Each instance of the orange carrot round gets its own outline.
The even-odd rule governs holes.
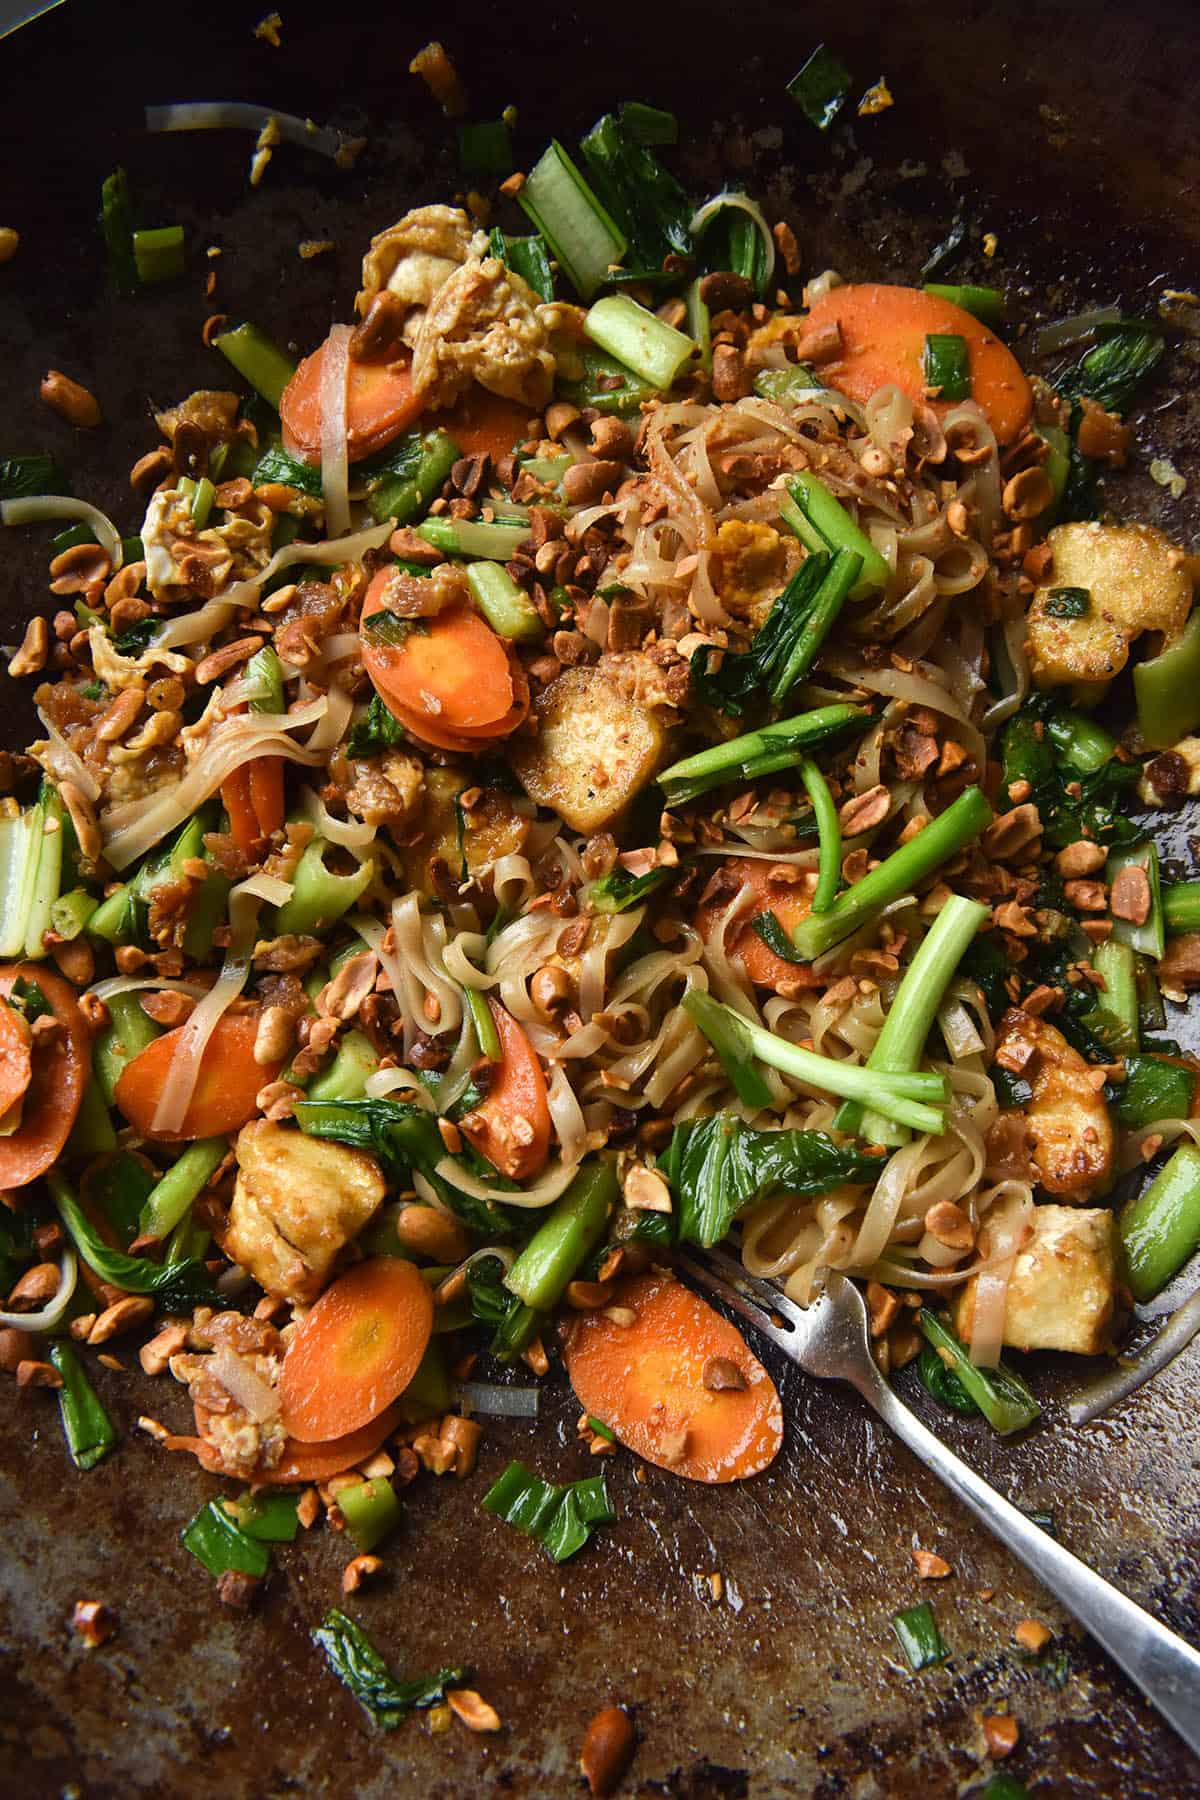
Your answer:
[[[457,606],[432,618],[408,622],[411,626],[399,644],[380,643],[366,632],[362,638],[363,663],[383,701],[402,719],[425,720],[433,730],[455,734],[484,727],[492,735],[514,706],[515,693],[510,655],[504,642],[472,607]]]
[[[23,1098],[30,1085],[32,1069],[32,1035],[24,1017],[5,1002],[0,1002],[0,1120]]]
[[[1015,358],[987,326],[954,304],[910,287],[865,282],[832,288],[815,303],[807,318],[811,329],[836,324],[841,330],[842,350],[838,358],[820,365],[821,380],[864,403],[882,386],[896,384],[916,402],[925,398],[924,344],[929,334],[953,334],[965,339],[970,367],[972,396],[987,416],[1001,445],[1011,442],[1027,425],[1032,409],[1032,388]],[[945,403],[937,402],[937,411],[945,411]]]
[[[755,895],[746,914],[725,933],[725,952],[740,960],[752,984],[778,990],[781,982],[817,989],[826,983],[807,965],[790,963],[770,949],[751,922],[756,915],[773,911],[785,933],[789,933],[811,909],[811,893],[807,883],[790,883],[771,877],[774,864],[762,858],[733,858],[722,863],[722,870],[742,884],[749,883]],[[733,896],[731,891],[701,903],[695,916],[696,930],[707,940],[715,931]]]
[[[352,463],[375,453],[410,426],[422,411],[422,398],[412,389],[410,361],[406,358],[395,362],[366,362],[351,358],[348,364],[346,408],[348,457]],[[317,351],[301,362],[280,399],[280,413],[286,449],[293,455],[314,464],[320,462],[322,369],[326,345],[322,344]]]
[[[515,702],[507,713],[491,726],[448,731],[438,723],[389,703],[389,708],[414,738],[434,747],[463,754],[478,754],[482,745],[509,735],[528,717],[530,701],[529,686],[523,669],[515,657],[510,657]]]
[[[256,758],[248,765],[250,774],[250,798],[261,836],[267,838],[283,827],[285,815],[284,780],[284,758],[274,755],[264,755]]]
[[[145,1047],[125,1068],[116,1084],[114,1099],[119,1110],[141,1136],[153,1141],[176,1142],[237,1132],[255,1114],[257,1092],[280,1075],[282,1062],[259,1064],[253,1054],[259,1019],[258,1011],[226,1013],[218,1022],[205,1047],[193,1093],[179,1129],[170,1133],[155,1132],[152,1125],[159,1098],[183,1025],[161,1035]]]
[[[654,1464],[696,1481],[723,1483],[759,1473],[772,1462],[782,1445],[783,1419],[780,1399],[771,1378],[734,1327],[668,1272],[655,1271],[625,1282],[614,1296],[614,1305],[634,1312],[633,1324],[619,1325],[602,1311],[577,1315],[570,1321],[563,1350],[568,1373],[582,1409],[611,1428],[621,1443]]]
[[[453,438],[464,455],[488,454],[496,461],[510,453],[515,445],[529,436],[530,410],[518,403],[493,394],[476,383],[452,407],[429,417],[429,427],[443,429]]]
[[[412,1380],[430,1339],[433,1322],[433,1294],[414,1263],[399,1258],[381,1257],[357,1264],[325,1291],[301,1325],[286,1352],[279,1386],[282,1422],[290,1435],[306,1445],[339,1438],[368,1424],[395,1401]]]
[[[460,1121],[460,1130],[476,1149],[512,1180],[525,1181],[541,1171],[549,1154],[552,1124],[543,1069],[525,1031],[504,1007],[489,997],[488,1004],[500,1040],[501,1058],[493,1065],[490,1086],[481,1104]]]
[[[28,1081],[17,1097],[22,1098],[21,1122],[15,1132],[0,1137],[0,1189],[15,1189],[34,1181],[55,1163],[75,1122],[91,1066],[91,1036],[73,988],[62,976],[34,962],[0,967],[0,1001],[6,1000],[18,978],[38,988],[51,1007],[61,1029],[50,1041],[35,1045],[30,1049]],[[10,1066],[9,1087],[19,1074],[19,1061]],[[0,1005],[0,1012],[10,1013],[10,1008]]]
[[[304,1444],[293,1438],[286,1439],[281,1459],[273,1468],[260,1472],[251,1478],[252,1490],[264,1486],[284,1486],[321,1482],[355,1467],[373,1454],[401,1422],[400,1408],[393,1406],[358,1430],[336,1439]],[[194,1409],[197,1435],[172,1435],[163,1440],[167,1449],[185,1451],[194,1455],[204,1468],[214,1474],[229,1474],[215,1446],[202,1435],[211,1414],[199,1404]]]

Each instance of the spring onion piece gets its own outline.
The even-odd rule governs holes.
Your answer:
[[[0,500],[12,500],[52,493],[64,493],[67,487],[67,480],[55,460],[49,455],[29,455],[0,459]]]
[[[627,134],[638,143],[650,146],[674,145],[678,140],[678,121],[674,114],[641,102],[623,102],[619,110],[620,125]]]
[[[292,895],[276,912],[273,929],[276,935],[321,935],[356,904],[373,879],[375,866],[373,860],[365,860],[352,874],[336,875],[328,869],[324,859],[331,846],[318,833],[306,846],[292,878]]]
[[[133,209],[127,177],[123,168],[118,167],[102,184],[100,226],[105,243],[110,274],[117,293],[126,298],[136,293],[139,285],[139,273],[133,252]]]
[[[925,338],[923,370],[926,387],[942,402],[956,402],[969,399],[972,393],[969,358],[965,340],[956,334],[930,334]]]
[[[249,690],[246,694],[248,707],[252,712],[281,713],[285,710],[283,690],[283,670],[277,653],[269,644],[254,653],[246,665],[242,679]]]
[[[377,1477],[337,1490],[337,1505],[344,1517],[349,1534],[360,1552],[371,1552],[399,1524],[402,1512],[400,1502],[390,1481],[383,1477]]]
[[[619,360],[636,375],[660,390],[668,390],[684,365],[697,351],[692,340],[625,295],[610,295],[595,303],[589,310],[584,321],[585,335]]]
[[[1194,1066],[1157,1055],[1129,1055],[1125,1062],[1125,1079],[1110,1090],[1109,1109],[1113,1120],[1122,1130],[1137,1131],[1159,1120],[1173,1119],[1185,1120],[1192,1116],[1197,1097],[1198,1071]]]
[[[870,920],[886,905],[910,891],[985,829],[994,815],[980,788],[972,786],[966,789],[939,817],[931,819],[916,836],[901,846],[851,888],[840,894],[828,912],[803,918],[792,933],[795,946],[802,959],[813,960]]]
[[[258,1579],[266,1575],[270,1562],[270,1553],[266,1543],[244,1531],[219,1501],[214,1499],[201,1508],[181,1534],[181,1543],[202,1564],[209,1574],[217,1578],[230,1571],[242,1573]]]
[[[455,1389],[455,1399],[465,1416],[472,1414],[503,1417],[538,1417],[541,1390],[536,1387],[515,1387],[488,1383],[464,1382]]]
[[[776,250],[771,230],[761,209],[751,197],[741,191],[723,191],[699,207],[691,219],[691,230],[698,243],[704,265],[710,269],[729,269],[749,279],[758,294],[765,294],[775,268]]]
[[[562,396],[581,408],[592,408],[604,414],[633,419],[638,417],[642,405],[656,397],[657,391],[616,360],[584,344],[581,351],[583,373],[577,380],[559,380],[558,387]]]
[[[520,1532],[537,1540],[557,1563],[567,1560],[585,1546],[595,1525],[613,1523],[616,1516],[610,1504],[603,1474],[563,1486],[548,1484],[525,1465],[514,1460],[483,1497],[482,1508]]]
[[[111,520],[93,504],[64,495],[43,494],[0,501],[0,521],[6,526],[18,526],[26,524],[48,522],[60,519],[77,519],[85,522],[95,534],[95,539],[108,554],[114,573],[123,566],[123,542]]]
[[[53,1330],[62,1320],[71,1302],[78,1281],[78,1259],[74,1250],[69,1244],[63,1251],[60,1261],[58,1289],[40,1309],[30,1312],[14,1312],[0,1311],[0,1329],[15,1329],[34,1333]],[[5,1287],[12,1285],[11,1281],[5,1280]]]
[[[1039,356],[1051,354],[1075,345],[1092,341],[1102,327],[1120,323],[1122,315],[1118,306],[1090,309],[1082,314],[1069,316],[1042,327],[1032,334],[1030,344],[1033,354]]]
[[[701,278],[697,277],[688,287],[686,297],[686,321],[687,334],[697,347],[699,365],[706,373],[711,372],[712,364],[711,320],[710,310],[701,293]]]
[[[930,1345],[926,1343],[917,1360],[917,1373],[922,1385],[934,1400],[948,1409],[966,1417],[979,1417],[980,1409],[963,1386],[959,1378]]]
[[[293,1542],[300,1528],[297,1510],[298,1496],[293,1493],[261,1491],[257,1493],[247,1492],[233,1500],[223,1500],[221,1504],[229,1517],[248,1536],[266,1543]]]
[[[463,173],[471,177],[505,176],[512,168],[512,141],[508,123],[501,119],[462,124],[458,128],[459,160]]]
[[[480,559],[470,564],[467,570],[467,580],[479,610],[498,635],[510,641],[526,642],[539,640],[544,634],[544,627],[532,600],[517,584],[502,563]]]
[[[362,1629],[337,1608],[330,1610],[311,1637],[324,1654],[331,1669],[380,1728],[392,1731],[413,1709],[427,1709],[443,1701],[447,1687],[461,1686],[469,1673],[463,1666],[441,1668],[436,1674],[404,1683],[398,1681]]]
[[[594,882],[587,889],[587,901],[591,910],[603,913],[620,912],[640,903],[675,877],[677,870],[668,866],[659,866],[640,876],[635,876],[619,866]]]
[[[1200,930],[1200,881],[1169,884],[1162,889],[1163,912],[1167,932],[1176,934],[1189,931]]]
[[[848,704],[836,704],[782,720],[707,749],[671,766],[657,778],[669,806],[680,805],[719,784],[751,779],[800,764],[805,752],[855,726],[864,727],[871,717],[866,709]]]
[[[545,240],[562,269],[586,301],[607,278],[610,268],[620,263],[627,247],[624,237],[559,141],[554,139],[530,173],[518,196],[519,202],[536,229]]]
[[[523,279],[542,301],[549,302],[554,299],[554,276],[544,239],[538,234],[520,237],[510,237],[498,228],[492,228],[489,244],[490,253]]]
[[[684,1009],[717,1051],[728,1076],[746,1105],[761,1109],[771,1101],[770,1089],[755,1066],[756,1059],[824,1092],[865,1103],[884,1116],[919,1131],[941,1136],[945,1129],[944,1108],[947,1092],[944,1077],[930,1073],[885,1074],[834,1060],[791,1043],[700,991],[691,991],[683,1000]]]
[[[1118,749],[1117,740],[1103,727],[1083,713],[1067,707],[1057,707],[1046,714],[1044,721],[1046,734],[1060,755],[1082,774],[1094,774],[1110,762]]]
[[[1165,952],[1165,936],[1157,844],[1151,839],[1130,848],[1111,852],[1105,870],[1105,879],[1109,886],[1111,895],[1122,870],[1133,867],[1140,868],[1145,875],[1149,891],[1149,910],[1146,918],[1140,925],[1120,916],[1114,911],[1114,939],[1143,955],[1161,959]]]
[[[295,372],[295,364],[253,324],[245,323],[234,329],[214,336],[212,341],[233,367],[268,404],[277,411],[283,393]]]
[[[988,915],[988,907],[955,894],[945,902],[905,971],[865,1067],[888,1075],[918,1069],[933,1021],[959,965]],[[870,1142],[893,1144],[907,1142],[907,1133],[897,1133],[884,1118],[858,1114],[856,1109],[842,1108],[834,1121],[839,1130],[858,1133]]]
[[[862,600],[886,588],[891,573],[888,564],[866,534],[854,522],[845,508],[814,475],[804,472],[791,478],[787,485],[788,498],[780,508],[780,517],[812,552],[847,550],[861,557],[861,573],[848,595],[853,600]]]
[[[1105,983],[1097,997],[1096,1011],[1113,1019],[1116,1028],[1111,1034],[1101,1029],[1096,1034],[1122,1055],[1135,1055],[1139,1045],[1139,1010],[1135,956],[1132,948],[1115,936],[1094,948],[1091,965]]]
[[[51,928],[64,941],[72,941],[86,930],[90,919],[96,911],[98,903],[93,895],[80,887],[58,897],[51,906]]]
[[[1087,1424],[1104,1414],[1151,1379],[1172,1361],[1200,1332],[1200,1290],[1197,1290],[1173,1312],[1143,1352],[1131,1361],[1122,1361],[1084,1389],[1068,1404],[1068,1415],[1073,1425]]]
[[[207,477],[203,477],[195,483],[195,491],[192,498],[192,522],[198,531],[206,527],[215,499],[215,488],[213,482]]]
[[[955,305],[990,326],[997,328],[1002,324],[1004,315],[1005,298],[1001,290],[986,286],[925,283],[923,288],[926,293]]]
[[[85,1085],[82,1100],[65,1147],[64,1156],[82,1160],[108,1154],[117,1148],[116,1133],[98,1081],[93,1075]]]
[[[827,911],[835,898],[841,875],[841,854],[842,836],[837,808],[824,775],[813,761],[805,760],[799,767],[800,776],[813,807],[819,838],[819,868],[817,885],[812,897],[811,910],[818,913]]]
[[[1024,1382],[1013,1371],[1002,1364],[994,1368],[981,1369],[970,1361],[965,1347],[936,1314],[923,1307],[918,1316],[918,1321],[927,1340],[960,1382],[994,1430],[1001,1435],[1008,1435],[1029,1425],[1041,1412],[1040,1406]]]
[[[498,1032],[485,996],[477,989],[465,988],[464,995],[474,1028],[480,1054],[493,1062],[500,1061],[502,1052]]]
[[[946,1661],[951,1653],[937,1626],[930,1603],[924,1602],[893,1616],[892,1624],[910,1667],[914,1673]]]
[[[1155,1296],[1200,1247],[1200,1148],[1184,1143],[1173,1154],[1143,1192],[1123,1207],[1118,1223],[1125,1259],[1127,1280],[1135,1299],[1143,1304]]]
[[[269,125],[281,140],[316,151],[342,165],[347,163],[354,142],[335,130],[318,128],[312,121],[288,113],[270,111],[257,104],[227,101],[187,102],[145,106],[145,127],[149,134],[214,129],[241,129],[259,134]]]
[[[555,1306],[582,1263],[600,1241],[617,1196],[616,1175],[608,1164],[592,1164],[582,1168],[506,1274],[504,1285],[525,1305],[537,1311],[549,1311]]]
[[[756,373],[753,384],[755,395],[772,400],[784,407],[798,405],[807,400],[827,394],[829,390],[823,387],[810,365],[796,364],[782,369],[764,369]]]
[[[139,1237],[143,1240],[162,1240],[170,1234],[196,1199],[228,1150],[228,1140],[222,1136],[190,1142],[154,1187],[143,1206],[139,1220]]]
[[[184,231],[180,225],[155,229],[134,231],[132,238],[133,251],[138,278],[143,285],[149,285],[173,278],[183,273],[185,264],[184,251]]]
[[[418,534],[445,556],[493,560],[501,563],[510,560],[529,537],[529,528],[526,524],[508,525],[436,517],[427,519],[415,529]]]
[[[841,110],[851,90],[852,76],[842,61],[821,42],[814,50],[799,71],[787,84],[786,91],[798,104],[810,123],[822,131],[827,130]]]
[[[127,992],[111,995],[106,1001],[110,1021],[103,1027],[95,1040],[93,1050],[93,1067],[104,1101],[109,1107],[113,1104],[116,1086],[127,1065],[159,1035],[159,1029],[142,1009],[138,992]]]
[[[67,1341],[59,1341],[50,1346],[49,1359],[61,1377],[62,1385],[57,1391],[61,1419],[69,1451],[76,1466],[82,1470],[90,1470],[117,1445],[117,1432],[101,1401],[95,1392],[73,1347]]]
[[[1135,666],[1133,674],[1139,729],[1147,744],[1156,749],[1170,748],[1200,725],[1200,607],[1191,612],[1180,636],[1157,656],[1141,661]]]

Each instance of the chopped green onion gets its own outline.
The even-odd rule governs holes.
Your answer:
[[[1087,617],[1091,603],[1091,594],[1089,589],[1069,586],[1050,589],[1043,606],[1043,612],[1047,616],[1059,619],[1081,619]]]
[[[192,500],[192,523],[198,531],[206,527],[215,499],[215,488],[213,482],[207,477],[203,477],[196,482]]]
[[[701,278],[697,277],[688,287],[686,298],[686,317],[687,335],[697,346],[699,366],[707,373],[711,372],[712,364],[711,320],[710,310],[701,293]]]
[[[75,889],[53,901],[50,918],[51,928],[64,941],[72,941],[85,930],[98,905],[95,897],[83,889]]]
[[[620,123],[625,132],[638,143],[649,146],[674,145],[678,140],[678,122],[674,114],[641,102],[623,102],[619,110]]]
[[[979,1368],[971,1362],[965,1347],[938,1316],[923,1307],[918,1316],[918,1321],[927,1340],[954,1374],[992,1427],[999,1435],[1007,1435],[1025,1428],[1040,1414],[1040,1406],[1024,1382],[1011,1370],[1002,1364],[992,1369]]]
[[[218,1500],[210,1500],[195,1516],[181,1534],[181,1543],[216,1579],[231,1570],[259,1579],[265,1576],[270,1565],[270,1552],[265,1543],[243,1530]]]
[[[805,960],[815,959],[877,915],[883,907],[911,890],[983,831],[993,818],[992,811],[980,788],[967,788],[940,816],[931,819],[916,836],[901,846],[851,888],[839,895],[828,912],[802,919],[792,934],[797,950]]]
[[[312,498],[319,498],[322,494],[320,467],[293,457],[277,443],[269,443],[255,463],[249,477],[253,487],[276,484],[294,488]]]
[[[702,267],[709,271],[731,271],[748,280],[759,297],[766,294],[775,266],[776,255],[774,239],[760,206],[745,193],[729,190],[715,196],[701,206],[692,217],[691,228],[696,236]]]
[[[1123,1130],[1139,1130],[1159,1120],[1190,1118],[1197,1096],[1197,1070],[1191,1065],[1178,1063],[1158,1055],[1131,1055],[1126,1058],[1124,1081],[1114,1084],[1110,1090],[1109,1109],[1113,1122]]]
[[[269,1543],[294,1541],[299,1530],[298,1497],[294,1493],[261,1491],[257,1493],[248,1492],[231,1501],[223,1501],[224,1510],[247,1536]]]
[[[0,459],[0,500],[10,500],[56,494],[61,495],[69,493],[67,479],[54,459],[47,455],[30,455]]]
[[[525,1465],[517,1461],[511,1462],[481,1501],[484,1509],[525,1535],[536,1538],[556,1562],[563,1562],[584,1547],[595,1525],[612,1523],[616,1516],[610,1504],[603,1474],[563,1486],[549,1485]]]
[[[61,1419],[69,1451],[76,1466],[85,1471],[91,1469],[115,1447],[118,1438],[115,1427],[85,1374],[83,1366],[73,1347],[67,1341],[58,1341],[51,1346],[48,1357],[61,1378],[62,1385],[57,1391]]]
[[[508,124],[502,119],[460,125],[458,131],[459,155],[460,166],[466,175],[473,177],[503,176],[512,169],[512,142]]]
[[[819,913],[827,911],[835,898],[841,877],[841,854],[842,836],[837,807],[823,773],[813,761],[807,759],[800,764],[799,773],[813,807],[819,837],[819,866],[818,879],[811,903],[811,911]]]
[[[1172,883],[1163,888],[1162,896],[1165,925],[1168,933],[1177,934],[1200,929],[1200,881]]]
[[[1128,1282],[1135,1299],[1142,1304],[1156,1296],[1200,1247],[1200,1148],[1186,1143],[1175,1151],[1144,1191],[1125,1205],[1118,1220]]]
[[[582,1263],[600,1241],[617,1196],[617,1179],[611,1165],[597,1163],[583,1166],[513,1264],[503,1283],[525,1305],[537,1311],[549,1311],[555,1306]]]
[[[245,323],[235,329],[216,335],[212,341],[232,366],[269,405],[277,411],[284,391],[295,372],[295,364],[252,323]]]
[[[920,1352],[917,1363],[917,1373],[922,1384],[933,1399],[950,1410],[967,1417],[979,1416],[980,1408],[968,1393],[957,1375],[943,1361],[929,1343]]]
[[[972,393],[969,357],[966,342],[960,335],[932,333],[926,336],[923,368],[925,385],[943,402],[956,402],[969,399]]]
[[[668,866],[658,866],[639,876],[634,876],[618,865],[606,875],[593,882],[587,889],[587,902],[593,911],[604,913],[620,912],[640,903],[671,880],[678,871]]]
[[[615,1432],[606,1424],[593,1415],[588,1415],[587,1422],[588,1428],[594,1433],[601,1436],[607,1441],[611,1443],[617,1442]]]
[[[864,727],[871,716],[864,708],[840,703],[788,718],[709,748],[671,766],[657,778],[669,806],[680,805],[715,786],[734,781],[749,780],[800,764],[807,750],[855,726]]]
[[[1005,301],[1004,293],[992,287],[972,285],[947,285],[926,282],[923,287],[925,292],[959,307],[989,326],[997,328],[1003,323]]]
[[[1196,607],[1190,615],[1180,636],[1156,656],[1139,662],[1133,672],[1139,730],[1149,746],[1156,749],[1169,749],[1200,726],[1200,607]]]
[[[754,377],[754,392],[761,397],[772,400],[782,406],[794,405],[807,396],[825,391],[811,366],[804,364],[795,364],[783,369],[762,369]]]
[[[468,1678],[466,1667],[444,1667],[434,1675],[402,1684],[392,1674],[381,1655],[358,1625],[336,1608],[329,1611],[311,1637],[325,1655],[331,1669],[369,1714],[375,1724],[385,1730],[395,1729],[413,1709],[427,1709],[442,1702],[447,1688],[460,1685]]]
[[[366,1079],[379,1068],[379,1059],[371,1042],[361,1031],[352,1030],[340,1036],[334,1061],[306,1084],[306,1099],[319,1103],[358,1100],[366,1094]]]
[[[626,241],[628,267],[632,272],[660,276],[669,258],[689,259],[694,248],[689,223],[693,206],[680,184],[648,148],[626,133],[613,114],[604,114],[582,140],[581,147],[600,201]]]
[[[589,309],[583,324],[586,335],[614,356],[635,374],[661,391],[669,389],[685,363],[695,354],[696,346],[692,340],[625,295],[610,295],[597,302]]]
[[[380,478],[368,495],[368,510],[379,523],[391,516],[400,526],[408,525],[423,515],[446,481],[461,453],[456,441],[442,429],[429,432],[407,434],[393,444],[373,466]]]
[[[658,391],[614,359],[584,344],[581,355],[583,374],[576,380],[559,379],[558,388],[562,396],[581,408],[593,408],[601,413],[625,418],[637,418],[643,404],[655,398]]]
[[[843,107],[852,87],[852,76],[844,63],[821,42],[814,50],[799,71],[787,84],[786,92],[795,100],[810,123],[820,130],[827,130]]]
[[[228,1140],[224,1137],[213,1137],[189,1143],[153,1188],[143,1207],[139,1221],[139,1238],[161,1240],[169,1236],[199,1195],[228,1150]]]
[[[544,627],[532,600],[518,585],[503,564],[486,560],[471,562],[467,570],[467,580],[480,611],[498,635],[510,641],[525,642],[540,640],[544,633]]]
[[[1119,1029],[1112,1039],[1101,1030],[1100,1035],[1122,1054],[1134,1054],[1138,1050],[1140,1021],[1134,950],[1115,936],[1094,948],[1092,959],[1093,968],[1104,984],[1097,998],[1097,1010],[1112,1017]]]
[[[109,269],[115,289],[120,296],[128,297],[138,291],[139,276],[133,248],[133,210],[127,177],[123,168],[118,167],[102,184],[100,226],[106,247]]]
[[[133,251],[138,277],[142,284],[147,285],[173,278],[183,273],[185,264],[184,249],[184,231],[180,225],[155,229],[134,231],[132,238]]]
[[[402,1513],[400,1502],[390,1481],[383,1477],[377,1477],[338,1490],[336,1498],[337,1506],[344,1516],[349,1533],[360,1552],[371,1552],[399,1524]]]
[[[465,988],[464,993],[472,1020],[480,1053],[490,1061],[495,1062],[501,1060],[502,1050],[496,1025],[485,995],[475,988]]]
[[[893,1616],[892,1624],[911,1669],[915,1674],[925,1668],[945,1662],[951,1653],[937,1626],[930,1603],[924,1602]]]
[[[554,299],[554,277],[545,241],[540,234],[520,237],[508,237],[497,227],[490,232],[490,253],[523,279],[545,303]]]
[[[519,194],[519,202],[582,297],[587,301],[605,280],[611,267],[620,263],[627,245],[624,237],[559,141],[554,139],[530,173]]]
[[[787,487],[789,497],[780,508],[780,517],[812,551],[849,551],[861,557],[861,572],[849,595],[852,600],[863,600],[885,588],[891,576],[889,565],[867,535],[854,522],[845,508],[813,474],[803,472],[789,479]]]
[[[1141,867],[1146,877],[1150,899],[1148,916],[1139,924],[1114,914],[1113,938],[1145,956],[1161,959],[1165,952],[1165,936],[1157,843],[1150,839],[1130,848],[1110,852],[1104,875],[1111,892],[1122,870],[1131,867]]]
[[[528,524],[510,525],[435,517],[427,519],[416,528],[417,533],[445,556],[508,562],[530,537]]]
[[[93,1076],[86,1082],[79,1111],[72,1126],[65,1150],[65,1156],[86,1159],[109,1154],[117,1148],[116,1133],[98,1082]]]

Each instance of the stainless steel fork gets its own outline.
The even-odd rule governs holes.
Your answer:
[[[1038,1527],[945,1446],[898,1397],[880,1373],[870,1352],[866,1306],[856,1285],[834,1271],[827,1275],[822,1295],[807,1307],[799,1307],[772,1284],[748,1275],[738,1263],[720,1251],[711,1251],[704,1262],[680,1254],[679,1266],[716,1295],[811,1376],[849,1382],[915,1455],[1019,1558],[1098,1641],[1199,1757],[1200,1753],[1200,1654]]]

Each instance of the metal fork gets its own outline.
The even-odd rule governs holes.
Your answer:
[[[1043,1583],[1104,1648],[1196,1754],[1200,1756],[1200,1654],[1043,1531],[944,1445],[897,1396],[881,1375],[870,1352],[866,1307],[857,1286],[837,1272],[827,1272],[822,1294],[807,1307],[798,1306],[772,1284],[748,1275],[738,1263],[720,1251],[709,1251],[706,1263],[681,1254],[678,1265],[721,1299],[807,1373],[821,1379],[844,1380],[854,1387],[904,1443]]]

